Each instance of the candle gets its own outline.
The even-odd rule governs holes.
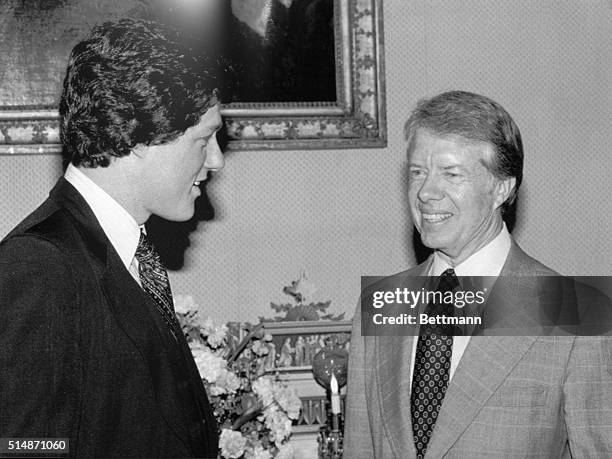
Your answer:
[[[331,394],[331,406],[332,414],[340,414],[340,398],[337,379],[336,379],[334,374],[332,374],[330,382]]]

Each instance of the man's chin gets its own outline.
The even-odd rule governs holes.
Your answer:
[[[175,209],[171,212],[164,212],[156,213],[157,216],[166,220],[174,222],[185,222],[193,218],[195,214],[195,209],[193,205],[189,208],[183,210]]]
[[[193,218],[193,217],[195,213],[193,210],[191,212],[187,212],[181,215],[177,215],[172,221],[179,222],[184,222],[188,221]]]
[[[444,240],[435,235],[430,234],[425,232],[421,232],[421,238],[422,244],[426,247],[433,250],[440,250],[444,252],[444,249],[447,245]]]

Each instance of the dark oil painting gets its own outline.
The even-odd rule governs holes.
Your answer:
[[[0,76],[2,83],[0,90],[0,106],[57,106],[62,81],[70,50],[96,24],[125,17],[138,17],[156,20],[174,28],[191,53],[213,55],[224,69],[224,102],[267,103],[335,102],[337,98],[334,23],[334,0],[34,0],[2,0],[3,12],[0,19]]]

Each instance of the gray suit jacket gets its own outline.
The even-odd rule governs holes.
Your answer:
[[[527,457],[570,457],[591,458],[612,456],[612,339],[600,336],[472,336],[449,385],[426,454],[426,458]],[[416,458],[411,421],[410,386],[412,336],[361,336],[361,307],[358,306],[353,322],[349,368],[345,438],[345,458]],[[551,270],[527,255],[514,242],[500,276],[529,276],[514,289],[519,303],[523,295],[532,298],[537,290],[537,277],[556,275]],[[426,276],[430,260],[397,276]]]

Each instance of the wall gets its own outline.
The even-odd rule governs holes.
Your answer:
[[[314,299],[331,299],[333,312],[347,311],[350,317],[359,294],[359,275],[387,274],[405,269],[414,263],[409,220],[405,203],[403,168],[406,154],[401,128],[416,100],[453,87],[482,93],[505,105],[521,128],[526,151],[525,176],[515,234],[522,247],[541,261],[568,275],[612,275],[612,239],[608,236],[612,213],[608,176],[612,168],[612,3],[603,0],[565,1],[441,0],[384,0],[389,144],[386,149],[332,151],[299,151],[230,153],[225,168],[211,183],[209,191],[218,217],[212,222],[201,223],[192,236],[183,271],[171,273],[174,292],[192,294],[205,312],[217,320],[255,320],[260,315],[273,316],[268,302],[285,300],[281,290],[305,268],[309,279],[320,288]],[[59,157],[0,157],[0,234],[4,234],[43,198],[59,173]]]

